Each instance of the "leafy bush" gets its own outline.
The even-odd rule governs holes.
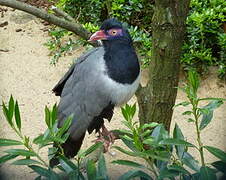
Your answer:
[[[144,163],[140,163],[128,160],[116,160],[111,163],[129,166],[136,169],[130,170],[118,178],[121,180],[125,180],[139,177],[144,180],[160,179],[159,180],[168,178],[173,179],[178,178],[186,180],[191,179],[216,179],[216,173],[221,172],[226,175],[225,169],[226,165],[226,152],[215,147],[204,145],[201,136],[202,131],[212,120],[214,110],[223,104],[224,99],[216,98],[198,98],[197,93],[199,85],[199,81],[197,73],[189,71],[188,76],[188,83],[181,89],[187,94],[188,100],[180,103],[174,106],[186,106],[191,105],[191,110],[185,112],[182,114],[192,116],[187,120],[196,128],[197,143],[193,144],[187,141],[178,125],[174,127],[172,136],[171,137],[162,124],[152,123],[140,125],[132,120],[136,111],[136,106],[127,105],[121,109],[124,118],[123,123],[127,129],[116,130],[113,132],[118,134],[128,149],[117,146],[113,146],[117,150],[128,155],[142,159]],[[102,143],[97,143],[91,146],[85,151],[80,150],[76,158],[76,162],[71,161],[64,156],[63,151],[58,154],[59,159],[61,164],[56,167],[61,171],[59,172],[49,166],[35,149],[34,146],[41,148],[48,146],[49,148],[48,158],[51,159],[56,153],[57,148],[52,146],[53,142],[60,148],[62,143],[66,141],[68,134],[66,132],[70,125],[72,117],[68,118],[62,128],[58,129],[56,125],[56,114],[57,110],[55,104],[51,110],[45,107],[45,121],[48,128],[44,134],[40,135],[32,141],[31,139],[23,134],[21,130],[21,120],[18,102],[13,100],[12,95],[7,106],[3,102],[3,111],[8,123],[21,140],[7,139],[0,139],[0,146],[24,145],[24,148],[16,149],[10,149],[3,151],[6,153],[0,159],[0,164],[4,163],[10,160],[17,158],[12,164],[19,165],[26,165],[38,174],[37,180],[43,177],[50,179],[61,179],[63,175],[70,179],[86,179],[90,180],[97,179],[101,179],[105,180],[109,179],[107,171],[104,157],[101,152],[97,166],[91,158],[87,160],[85,166],[81,166],[88,155],[99,148],[103,149]],[[208,151],[220,160],[210,164],[205,158],[205,151]],[[189,153],[189,149],[197,150],[200,154],[201,162],[199,162]],[[201,101],[210,101],[207,105],[203,107],[198,106]],[[81,167],[85,168],[86,174],[84,172]]]
[[[186,69],[191,67],[193,68],[197,68],[198,72],[202,73],[206,71],[208,66],[213,65],[219,65],[219,76],[222,77],[226,74],[225,67],[226,63],[225,58],[226,60],[226,51],[225,47],[226,41],[226,37],[223,28],[223,24],[225,20],[226,6],[226,2],[223,0],[212,0],[208,1],[200,0],[191,0],[191,8],[187,20],[187,32],[185,42],[183,48],[183,53],[181,61],[183,65]]]

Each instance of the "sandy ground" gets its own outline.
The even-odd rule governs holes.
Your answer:
[[[47,33],[42,31],[43,26],[38,19],[24,13],[17,11],[13,11],[9,10],[2,19],[0,17],[0,23],[4,21],[9,21],[8,25],[4,27],[0,27],[0,48],[9,52],[4,52],[0,51],[0,101],[8,101],[11,94],[19,101],[22,119],[22,129],[23,133],[32,138],[43,132],[46,128],[44,121],[44,109],[45,105],[52,106],[54,103],[59,101],[59,98],[54,96],[51,91],[52,87],[54,86],[67,70],[73,59],[79,56],[83,50],[80,46],[74,50],[72,55],[60,59],[60,61],[55,67],[50,64],[49,50],[43,45],[49,38]],[[226,104],[224,104],[214,113],[214,120],[203,132],[202,138],[205,144],[218,147],[226,151]],[[226,98],[226,85],[218,80],[215,73],[210,73],[207,78],[202,80],[201,87],[198,94],[203,97],[219,97]],[[25,167],[10,165],[8,163],[1,166],[2,179],[11,180],[21,179],[26,180],[34,179],[35,177],[31,170]],[[180,114],[189,108],[180,107],[175,109],[173,117],[173,121],[172,128],[175,123],[178,123],[188,140],[195,143],[194,127],[190,124],[186,122],[187,117]],[[108,169],[111,179],[116,179],[124,172],[129,168],[122,166],[118,166],[110,164],[111,160],[122,159],[132,159],[116,151],[114,156],[109,153],[104,154],[108,164]],[[0,138],[16,138],[14,132],[9,128],[1,110],[0,115]],[[124,127],[121,122],[122,116],[119,109],[115,109],[115,114],[110,125],[110,129],[116,129]],[[90,146],[90,141],[94,139],[94,135],[87,137],[84,143],[83,148]],[[177,97],[177,103],[184,101],[186,97],[180,90]],[[206,155],[206,161],[210,162],[216,159],[208,153]],[[0,155],[2,155],[5,148],[0,148]],[[198,159],[197,152],[190,151]],[[136,101],[135,96],[131,101],[132,103]],[[16,32],[20,27],[23,31]],[[46,152],[42,152],[42,155],[46,155]],[[116,145],[120,144],[120,142],[116,142]],[[112,148],[110,152],[115,152]]]

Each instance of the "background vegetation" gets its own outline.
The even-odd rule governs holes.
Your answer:
[[[201,75],[207,72],[209,66],[218,66],[218,74],[220,78],[224,78],[226,73],[226,22],[226,2],[223,0],[191,0],[190,11],[187,20],[187,28],[181,61],[183,68],[187,70],[194,67]],[[92,32],[96,31],[103,20],[109,17],[116,17],[121,21],[125,22],[128,26],[136,47],[141,58],[142,64],[146,67],[151,60],[151,37],[152,33],[151,22],[154,9],[154,1],[140,0],[142,1],[134,0],[128,0],[130,1],[120,0],[105,1],[101,0],[88,0],[84,1],[72,0],[58,0],[55,5],[70,14],[78,22],[84,25],[89,30]],[[64,43],[61,41],[65,35],[71,35],[67,31],[56,28],[49,32],[53,39],[47,44],[54,56],[52,62],[55,63],[59,57],[78,43],[86,44],[86,42],[79,40],[74,41],[70,38],[66,42],[64,38]]]

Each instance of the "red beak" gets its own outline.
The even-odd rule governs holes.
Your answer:
[[[107,37],[103,30],[98,30],[100,31],[95,32],[90,38],[88,41],[104,40],[108,38]]]

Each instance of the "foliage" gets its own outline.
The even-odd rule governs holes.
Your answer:
[[[167,178],[173,179],[177,178],[184,179],[208,179],[215,180],[217,172],[225,173],[226,159],[226,152],[212,146],[204,145],[201,136],[202,131],[208,126],[212,119],[214,110],[223,104],[224,99],[216,98],[198,98],[197,91],[199,87],[199,81],[197,73],[189,70],[188,77],[188,83],[181,89],[187,94],[188,100],[180,103],[174,106],[191,106],[191,110],[183,112],[183,115],[189,115],[188,122],[192,124],[196,130],[197,141],[197,145],[191,143],[187,141],[178,125],[175,126],[171,137],[162,124],[154,123],[139,125],[139,123],[132,121],[136,111],[136,106],[125,105],[121,110],[124,118],[123,123],[127,129],[115,130],[119,135],[122,141],[128,149],[123,148],[119,146],[114,146],[114,148],[121,152],[130,156],[142,159],[143,161],[137,162],[129,160],[115,160],[111,163],[129,166],[133,168],[119,177],[120,180],[131,179],[137,177],[147,180],[157,179],[161,180]],[[101,153],[97,164],[86,156],[99,148],[103,148],[102,143],[96,143],[84,151],[80,150],[74,162],[65,157],[61,148],[61,144],[65,142],[69,135],[67,131],[71,123],[72,116],[68,117],[61,129],[57,127],[57,108],[55,104],[52,109],[45,107],[45,122],[47,126],[45,133],[40,135],[33,140],[26,136],[22,132],[22,124],[18,102],[11,96],[7,106],[3,101],[3,111],[7,121],[10,126],[14,131],[18,135],[19,139],[0,139],[0,146],[19,146],[19,148],[13,148],[5,150],[4,155],[0,157],[0,164],[13,160],[12,164],[17,165],[26,165],[39,175],[37,179],[45,178],[48,179],[62,179],[64,175],[69,179],[101,179],[105,180],[109,179],[103,154]],[[60,163],[57,167],[60,170],[52,169],[39,154],[39,150],[47,146],[49,150],[48,157],[49,160],[56,156],[57,148],[61,151],[57,153]],[[212,163],[206,162],[205,155],[206,150],[216,157],[218,161]],[[189,152],[190,149],[197,150],[200,155],[201,162],[198,162]],[[204,108],[198,105],[204,100],[209,102]],[[86,174],[84,172],[81,168],[85,168]],[[38,145],[38,150],[33,147]],[[85,166],[82,165],[86,158]],[[55,147],[52,147],[53,143],[55,143]]]
[[[13,165],[22,165],[27,166],[39,175],[35,179],[41,179],[42,177],[48,179],[55,179],[53,180],[62,179],[63,176],[65,176],[69,179],[86,179],[86,177],[80,168],[81,164],[86,157],[95,150],[102,147],[102,143],[97,143],[87,149],[87,150],[79,152],[75,164],[64,156],[63,151],[59,153],[59,160],[61,164],[57,167],[60,171],[56,171],[50,167],[40,155],[39,150],[47,146],[49,150],[48,156],[49,160],[54,157],[58,147],[53,147],[53,142],[60,148],[60,144],[65,142],[69,135],[70,134],[66,133],[71,123],[72,117],[69,117],[61,128],[57,128],[57,108],[55,104],[51,110],[47,107],[45,107],[45,122],[47,126],[45,133],[38,136],[33,141],[28,137],[23,134],[21,128],[21,120],[19,107],[17,100],[16,103],[11,95],[9,102],[7,107],[3,101],[3,111],[7,121],[10,126],[18,136],[20,140],[8,139],[0,138],[0,146],[14,146],[18,145],[20,147],[17,149],[8,149],[4,151],[4,155],[0,157],[0,164],[4,163],[11,160]],[[104,156],[100,155],[98,163],[96,169],[95,163],[89,159],[85,167],[88,180],[99,179],[108,179],[105,162]],[[33,147],[38,145],[38,150]]]
[[[223,28],[223,23],[225,23],[226,4],[225,0],[191,0],[191,6],[187,21],[187,28],[181,61],[184,68],[186,70],[193,68],[197,69],[199,73],[203,74],[207,71],[209,66],[215,65],[219,67],[218,74],[220,78],[224,78],[226,73],[226,35]],[[152,46],[151,41],[151,21],[154,10],[154,1],[141,0],[143,1],[133,0],[128,1],[122,0],[115,0],[111,1],[95,0],[77,1],[79,0],[58,0],[56,5],[75,18],[76,21],[82,24],[92,32],[99,26],[103,20],[109,17],[116,17],[121,21],[127,23],[135,45],[143,65],[147,67],[151,59],[151,50]],[[54,62],[68,50],[69,50],[68,46],[60,46],[57,41],[52,41],[48,46],[55,46],[56,50],[50,48],[54,55]],[[83,40],[79,40],[67,44],[73,46],[73,44],[78,43],[84,45],[88,44]],[[60,43],[62,37],[58,39]]]
[[[186,39],[183,48],[183,53],[181,61],[186,69],[191,68],[197,68],[200,74],[206,71],[208,66],[213,65],[219,65],[219,77],[223,77],[226,72],[226,50],[225,46],[226,42],[226,36],[222,27],[225,20],[226,6],[226,2],[223,0],[211,0],[207,1],[201,0],[191,0],[191,7],[190,12],[187,19],[187,30]]]
[[[225,173],[224,169],[226,161],[226,152],[223,151],[215,147],[204,145],[201,138],[201,132],[211,121],[213,117],[213,111],[221,105],[223,104],[224,99],[216,98],[201,98],[197,97],[197,92],[199,85],[199,81],[197,73],[189,70],[188,77],[188,82],[182,89],[187,95],[188,99],[189,100],[178,104],[174,107],[181,106],[186,106],[191,105],[191,110],[183,112],[183,115],[190,115],[188,122],[193,124],[196,130],[197,142],[197,146],[187,141],[178,125],[176,124],[171,137],[161,124],[153,123],[140,125],[132,120],[136,110],[136,105],[131,106],[127,105],[121,110],[125,120],[122,123],[128,128],[120,130],[122,140],[129,150],[126,150],[118,146],[115,146],[116,149],[130,156],[136,157],[144,160],[146,162],[142,164],[136,162],[125,160],[117,160],[112,162],[114,163],[139,168],[136,170],[131,170],[122,176],[125,179],[129,179],[133,177],[142,177],[145,179],[152,179],[153,175],[157,179],[169,178],[173,179],[179,176],[182,179],[196,179],[198,176],[201,179],[210,179],[212,180],[217,179],[215,174],[219,171]],[[220,160],[210,164],[206,162],[204,150],[208,151]],[[189,152],[191,148],[198,151],[201,158],[201,162],[196,161]],[[210,101],[207,105],[201,108],[198,104],[202,101]],[[194,170],[192,174],[190,170]]]

